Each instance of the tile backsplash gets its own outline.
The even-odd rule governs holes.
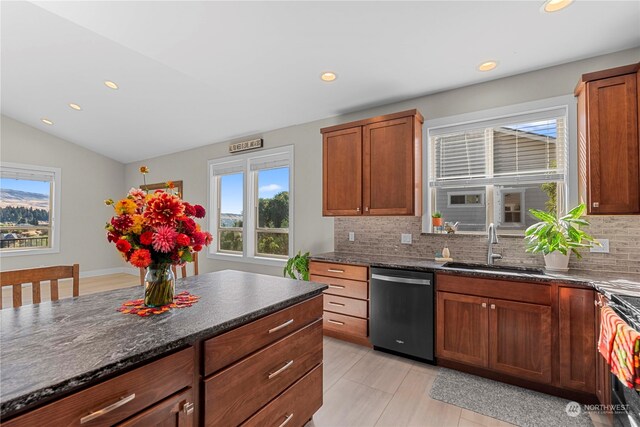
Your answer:
[[[421,234],[421,217],[337,217],[334,222],[334,251],[342,252],[376,254],[428,258],[432,258],[446,246],[456,261],[485,263],[487,251],[487,235],[451,235]],[[607,271],[623,273],[640,273],[640,216],[591,216],[586,218],[592,225],[584,229],[595,237],[609,239],[610,253],[590,253],[588,249],[580,251],[583,257],[580,261],[572,254],[569,268],[588,271]],[[494,253],[502,254],[504,258],[496,263],[513,264],[544,265],[542,255],[533,255],[525,252],[524,240],[520,237],[501,237],[494,247]],[[412,244],[400,244],[400,238],[403,233],[412,233]],[[355,232],[355,241],[349,241],[349,232]]]

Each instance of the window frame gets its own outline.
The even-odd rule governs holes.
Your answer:
[[[50,206],[49,220],[51,229],[50,236],[51,241],[49,247],[43,248],[32,247],[23,249],[19,248],[0,251],[0,257],[10,257],[28,255],[40,255],[60,253],[60,222],[61,218],[60,214],[61,198],[61,168],[8,162],[0,162],[0,169],[21,170],[26,174],[30,173],[37,174],[42,172],[54,175],[51,183]]]
[[[563,95],[556,97],[509,105],[452,116],[439,118],[425,121],[426,134],[423,140],[422,168],[423,178],[423,202],[422,233],[431,235],[434,231],[430,217],[435,200],[431,191],[430,180],[432,172],[431,155],[432,150],[431,143],[432,131],[439,132],[443,128],[465,127],[471,125],[485,126],[493,122],[500,122],[506,119],[516,119],[520,116],[537,114],[560,109],[564,109],[565,125],[565,146],[564,179],[561,184],[564,196],[562,200],[564,209],[578,203],[577,161],[577,157],[570,154],[577,152],[577,108],[573,95]],[[469,179],[468,186],[487,186],[485,201],[487,224],[495,221],[493,185],[476,183]],[[486,231],[459,231],[458,234],[479,235],[486,235]],[[504,184],[517,184],[519,180],[515,180]],[[504,234],[508,236],[513,234]]]
[[[447,207],[450,208],[481,207],[486,207],[486,191],[470,190],[472,191],[447,191]],[[464,194],[465,198],[465,204],[451,204],[451,196],[459,196]],[[470,204],[466,202],[466,195],[473,195],[471,196],[480,195],[480,203],[474,204]]]
[[[243,225],[242,229],[243,243],[243,253],[228,251],[218,251],[219,241],[207,249],[206,258],[230,261],[276,266],[284,266],[287,260],[295,252],[294,237],[294,151],[293,144],[281,147],[228,156],[208,161],[208,205],[211,212],[215,212],[208,221],[209,230],[215,230],[216,239],[219,239],[218,231],[220,196],[219,177],[225,174],[214,175],[215,167],[240,167],[243,174]],[[273,169],[279,167],[289,167],[289,225],[288,229],[289,243],[287,256],[266,256],[257,253],[257,234],[264,229],[258,229],[257,209],[259,196],[258,191],[258,174],[260,170]],[[271,160],[283,162],[287,165],[261,168],[257,166]],[[252,170],[252,164],[257,169]]]
[[[498,190],[500,197],[500,215],[498,219],[494,218],[496,223],[496,227],[500,227],[508,229],[511,228],[517,228],[524,227],[526,223],[526,200],[525,196],[526,188],[519,188],[505,187]],[[520,222],[504,222],[506,212],[505,209],[505,195],[518,193],[520,198]]]

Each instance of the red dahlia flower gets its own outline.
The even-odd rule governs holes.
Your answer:
[[[146,249],[138,249],[133,252],[130,257],[130,263],[136,267],[143,268],[148,267],[151,263],[151,256],[150,252]]]
[[[195,252],[198,252],[202,250],[203,246],[201,245],[196,245],[192,247]]]
[[[124,233],[133,226],[133,218],[129,215],[119,215],[121,216],[116,216],[111,219],[111,224],[118,232]]]
[[[206,236],[204,232],[194,232],[192,236],[194,244],[197,245],[204,245],[206,240]]]
[[[196,205],[194,206],[195,210],[195,215],[193,215],[197,218],[204,218],[206,214],[206,212],[204,207],[200,205]]]
[[[131,244],[127,241],[123,239],[121,239],[116,242],[116,246],[117,250],[123,253],[128,253],[131,249]]]
[[[196,210],[194,206],[186,202],[183,202],[185,208],[185,212],[184,210],[186,216],[195,216],[196,214]]]
[[[190,218],[184,217],[182,217],[178,219],[182,223],[184,230],[186,234],[191,234],[195,232],[196,230],[196,224],[194,220]]]
[[[174,229],[166,225],[156,227],[156,231],[153,235],[152,240],[153,245],[153,249],[158,252],[168,253],[174,248],[176,244],[176,240],[178,233]]]
[[[156,194],[148,201],[147,208],[144,213],[144,218],[149,220],[152,225],[159,225],[170,224],[175,221],[178,217],[182,216],[184,212],[184,206],[179,197],[166,193],[162,192]]]
[[[178,246],[187,246],[190,244],[191,240],[187,235],[181,233],[180,235],[179,233],[176,239],[176,242]]]
[[[149,231],[146,231],[140,235],[140,243],[144,245],[151,245],[152,243],[153,232]]]

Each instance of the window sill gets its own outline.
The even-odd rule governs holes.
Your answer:
[[[470,237],[474,236],[479,237],[487,237],[487,232],[458,232],[450,234],[446,233],[442,233],[422,232],[421,235],[428,236],[435,236],[458,237]],[[502,234],[498,233],[498,238],[515,238],[524,239],[524,231],[521,235],[513,234]]]
[[[60,252],[58,248],[34,249],[21,249],[4,251],[0,251],[0,257],[4,258],[5,257],[9,257],[31,255],[41,255],[58,253]]]
[[[275,258],[259,257],[245,257],[242,255],[231,254],[221,253],[207,253],[207,258],[210,259],[223,260],[223,261],[244,263],[270,266],[279,267],[284,267],[287,261],[286,259]]]

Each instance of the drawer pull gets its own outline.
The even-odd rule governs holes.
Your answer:
[[[293,360],[290,360],[282,367],[276,371],[271,373],[268,375],[268,379],[271,379],[275,377],[284,371],[291,367],[294,362]]]
[[[97,411],[93,412],[88,415],[81,418],[80,420],[80,424],[83,424],[93,420],[106,414],[130,402],[135,399],[135,393],[130,395],[122,398],[118,401],[104,408]]]
[[[336,285],[329,285],[329,288],[342,289],[346,288],[344,287],[346,286]]]
[[[294,319],[291,319],[282,324],[269,330],[268,333],[270,334],[274,332],[278,331],[290,325],[294,322]]]
[[[344,273],[344,270],[336,269],[329,268],[327,271],[329,272],[336,273]]]
[[[294,414],[292,412],[291,414],[286,416],[285,420],[279,425],[279,427],[283,427],[288,424],[291,419],[292,419]]]
[[[331,301],[327,303],[330,305],[331,305],[343,307],[345,306],[345,304],[333,302]]]
[[[345,323],[343,322],[337,321],[330,319],[329,318],[328,322],[331,323],[339,325],[345,325]]]
[[[190,402],[187,402],[183,407],[183,412],[187,415],[189,415],[193,413],[194,411],[194,403]]]

